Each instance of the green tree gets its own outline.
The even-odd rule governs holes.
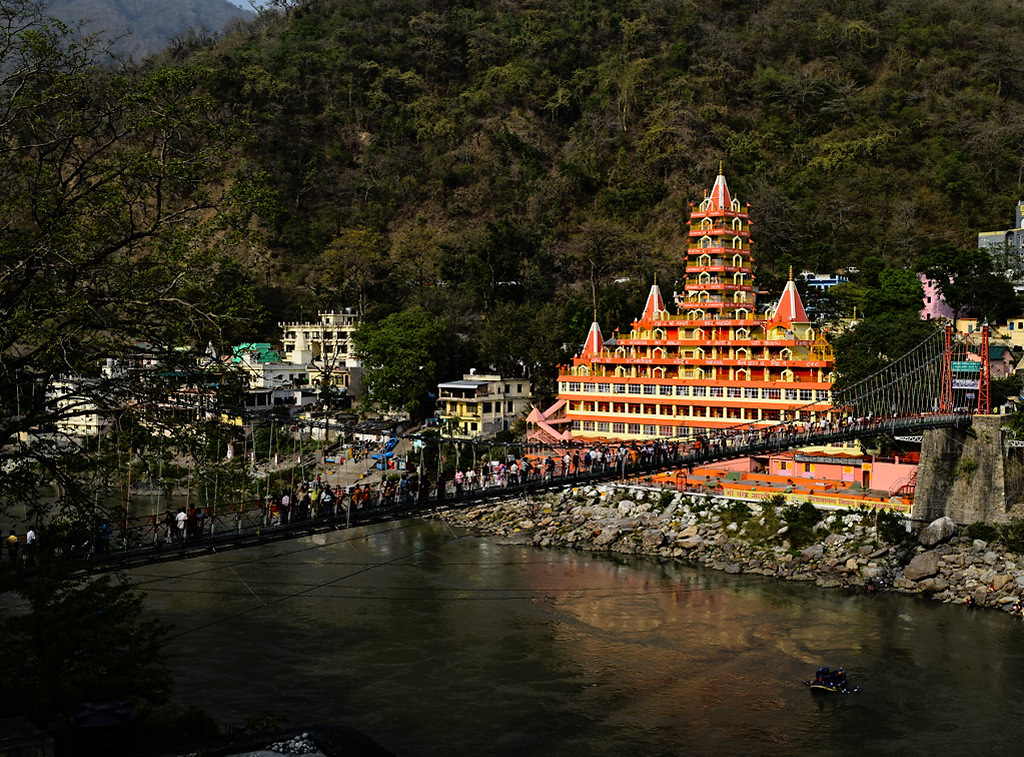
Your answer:
[[[142,601],[133,584],[106,575],[98,578],[68,574],[50,562],[50,567],[27,582],[17,583],[17,592],[26,601],[29,612],[0,616],[0,654],[6,662],[6,672],[0,681],[0,706],[6,715],[21,714],[44,728],[64,723],[83,702],[132,701],[138,709],[166,702],[172,681],[163,651],[169,628],[158,622],[141,620]]]
[[[363,322],[353,334],[357,353],[364,367],[363,385],[368,405],[387,411],[401,411],[416,419],[423,419],[432,411],[428,396],[436,389],[439,372],[445,364],[444,353],[451,340],[451,334],[443,321],[422,308],[415,307],[390,315],[377,323]]]
[[[986,250],[961,248],[947,243],[931,248],[921,259],[920,266],[925,275],[934,283],[953,313],[954,326],[964,311],[982,318],[998,320],[1012,313],[1017,305],[1012,285],[1002,276],[993,271],[991,258]]]
[[[147,70],[99,68],[95,61],[103,51],[73,35],[64,24],[41,17],[38,6],[25,0],[0,1],[0,169],[0,271],[0,490],[5,505],[33,503],[39,478],[57,481],[65,494],[62,506],[80,492],[82,507],[90,506],[85,469],[70,466],[68,448],[39,442],[39,435],[55,432],[58,423],[92,412],[117,409],[133,398],[141,410],[157,406],[140,398],[139,365],[163,363],[162,379],[152,370],[150,390],[165,397],[173,368],[194,369],[198,349],[219,338],[223,316],[244,311],[245,276],[225,258],[233,243],[230,230],[219,226],[221,167],[234,137],[227,112],[204,89],[205,68],[155,67]],[[66,402],[54,403],[58,377],[70,377],[74,388]]]

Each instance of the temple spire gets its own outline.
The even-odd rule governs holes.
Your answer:
[[[790,278],[785,286],[779,301],[771,318],[770,325],[774,326],[783,325],[788,327],[795,323],[809,323],[808,319],[798,291],[790,273]]]
[[[604,346],[604,339],[599,325],[597,321],[597,313],[595,308],[594,315],[594,320],[591,326],[579,357],[595,356],[600,354]]]
[[[657,320],[665,310],[664,301],[655,277],[655,281],[651,288],[640,321],[646,321]]]
[[[708,210],[711,212],[723,210],[731,210],[732,200],[730,192],[725,178],[720,165],[720,170],[710,194],[710,203]]]

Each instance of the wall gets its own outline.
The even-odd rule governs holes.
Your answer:
[[[976,416],[970,429],[941,429],[925,431],[923,439],[921,459],[912,514],[912,518],[929,521],[946,514],[961,525],[976,522],[1003,523],[1024,514],[1024,448],[1005,448],[1000,416]]]

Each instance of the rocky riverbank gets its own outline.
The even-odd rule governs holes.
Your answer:
[[[449,523],[504,538],[512,543],[682,560],[731,573],[751,573],[785,580],[806,581],[825,587],[917,593],[945,602],[1012,610],[1024,593],[1024,562],[1018,569],[1018,556],[984,541],[968,539],[949,518],[941,518],[917,533],[909,532],[898,516],[865,510],[824,511],[738,503],[722,498],[694,496],[667,490],[608,486],[571,489],[531,498],[512,499],[442,514]]]

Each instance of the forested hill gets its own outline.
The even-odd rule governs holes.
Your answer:
[[[269,322],[318,307],[352,305],[377,315],[420,304],[472,336],[473,356],[503,369],[560,341],[582,341],[595,301],[604,328],[626,325],[637,313],[655,272],[667,292],[681,277],[687,207],[713,184],[721,160],[733,194],[752,205],[759,281],[770,292],[791,265],[826,272],[879,255],[888,266],[914,266],[919,254],[940,241],[974,247],[976,231],[1008,227],[1024,176],[1024,46],[1019,3],[783,0],[701,3],[680,0],[461,3],[402,0],[308,0],[260,18],[249,31],[198,51],[193,60],[217,70],[215,93],[249,123],[243,173],[267,180],[259,212],[267,249],[252,261],[264,284]]]
[[[100,33],[104,39],[120,37],[113,48],[114,52],[139,59],[161,51],[170,44],[178,44],[189,37],[189,32],[213,34],[221,32],[229,23],[240,19],[249,20],[255,15],[251,9],[244,9],[224,0],[46,0],[47,13],[73,26],[82,22],[83,31]]]

